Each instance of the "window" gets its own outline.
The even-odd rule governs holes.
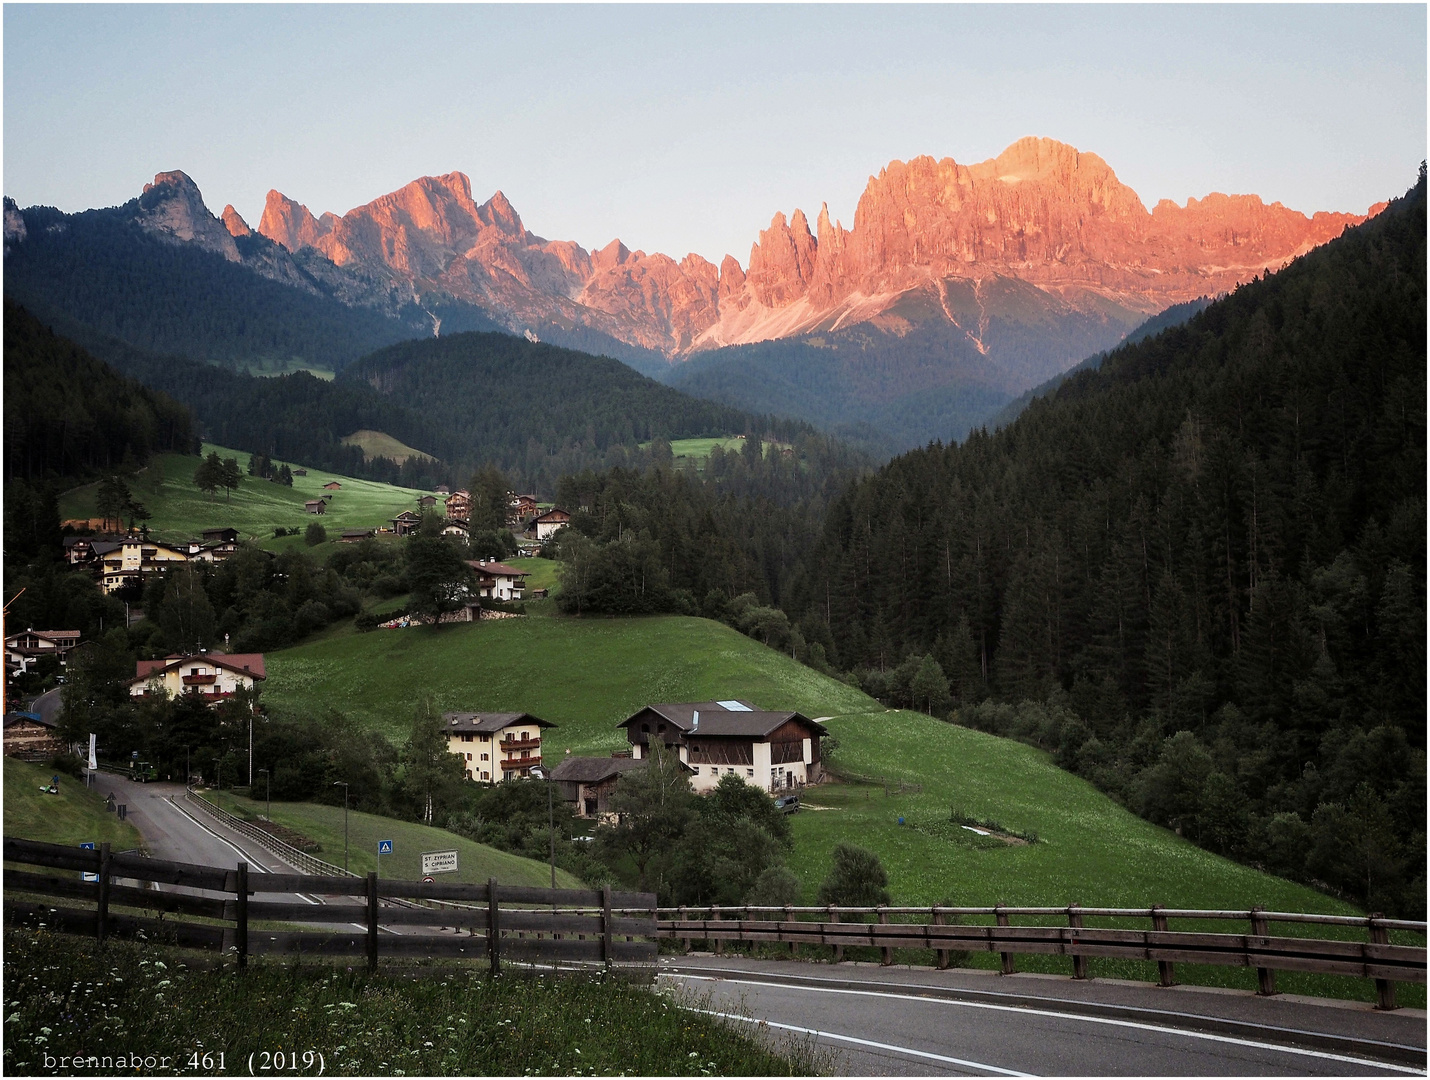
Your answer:
[[[465,733],[461,735],[462,742],[472,742],[473,737],[470,733]]]
[[[754,776],[754,770],[751,768],[746,770],[747,776],[752,777]]]
[[[490,780],[490,773],[486,771],[482,771],[482,780]]]
[[[485,743],[490,741],[490,736],[485,734],[484,734],[479,737],[481,742]]]
[[[465,756],[466,761],[472,761],[472,753],[468,752]]]
[[[485,761],[489,761],[489,754],[483,752],[480,756],[480,760]]]
[[[470,780],[473,779],[473,773],[471,769],[465,770],[466,779]]]

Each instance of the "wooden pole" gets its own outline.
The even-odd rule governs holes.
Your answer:
[[[98,895],[96,915],[96,936],[99,943],[104,943],[108,935],[108,914],[110,883],[110,843],[104,842],[100,844],[98,876]]]
[[[892,948],[888,946],[884,946],[882,950],[882,957],[881,964],[884,966],[892,965],[893,959]],[[879,911],[879,924],[888,924],[888,913],[884,906],[880,906]]]
[[[1389,980],[1376,978],[1375,983],[1377,998],[1376,1009],[1386,1011],[1397,1010],[1395,983]],[[1376,912],[1368,918],[1368,927],[1371,944],[1390,945],[1389,932],[1384,926],[1378,925],[1378,921],[1384,917],[1382,913]]]
[[[366,885],[367,913],[367,939],[366,943],[368,967],[371,972],[377,971],[378,955],[378,879],[376,871],[368,873]]]
[[[500,931],[497,883],[495,878],[490,878],[488,883],[489,915],[488,930],[487,935],[490,966],[490,971],[493,976],[500,974]]]
[[[235,938],[236,960],[239,970],[245,970],[247,965],[248,943],[248,866],[246,862],[239,862],[236,869],[235,896]]]
[[[602,923],[602,961],[608,968],[613,960],[612,909],[612,892],[609,884],[602,887],[602,902],[603,906]]]
[[[1174,965],[1171,961],[1158,961],[1159,979],[1159,985],[1166,987],[1175,986]],[[1154,905],[1152,909],[1152,916],[1153,930],[1157,932],[1165,932],[1169,929],[1166,917],[1162,912],[1164,909],[1163,905]]]
[[[1276,978],[1274,969],[1257,966],[1258,996],[1273,996],[1277,993],[1276,986]],[[1264,914],[1265,908],[1261,905],[1256,905],[1251,910],[1251,931],[1253,938],[1260,938],[1265,939],[1268,935],[1268,924]]]
[[[834,944],[834,962],[843,962],[843,956],[844,946],[841,944]],[[840,920],[838,912],[834,910],[832,905],[827,907],[827,914],[830,922],[837,924]]]
[[[1001,952],[1001,974],[1010,975],[1015,973],[1014,956],[1011,952]],[[1002,910],[1004,906],[1001,902],[995,906],[995,914],[996,924],[1000,927],[1006,927],[1010,925],[1009,916]]]
[[[1080,980],[1087,978],[1087,958],[1075,952],[1072,956],[1073,966],[1073,978]],[[1068,926],[1074,930],[1081,929],[1083,925],[1083,919],[1079,905],[1075,903],[1068,907]],[[1070,936],[1076,941],[1077,936],[1075,933]]]
[[[950,950],[939,947],[936,951],[936,966],[938,970],[946,970],[950,964]],[[933,925],[941,926],[946,925],[944,913],[934,908],[932,912],[932,919]]]

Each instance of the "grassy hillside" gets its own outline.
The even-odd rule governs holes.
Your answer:
[[[485,884],[492,876],[504,884],[549,887],[550,866],[467,840],[442,829],[349,810],[348,818],[349,870],[362,875],[375,869],[384,877],[413,880],[421,878],[421,852],[457,849],[459,870],[453,875],[442,875],[442,880]],[[306,803],[272,802],[272,820],[318,842],[322,849],[316,856],[341,867],[343,863],[344,837],[343,807]],[[230,793],[209,791],[204,795],[230,812],[249,819],[266,812],[265,800],[241,798]],[[557,869],[558,888],[581,888],[581,881],[565,871]],[[378,840],[393,840],[394,853],[382,856],[380,868],[376,852]],[[253,790],[262,793],[262,781]]]
[[[54,772],[50,769],[6,756],[4,760],[4,835],[67,845],[77,845],[82,842],[109,843],[116,852],[140,846],[140,838],[136,829],[105,809],[104,773],[97,775],[94,790],[86,790],[80,780],[60,774],[58,795],[41,794],[40,785],[48,785]]]
[[[239,489],[226,496],[221,492],[210,497],[193,485],[193,477],[201,458],[178,455],[161,455],[130,485],[134,495],[153,515],[149,524],[154,537],[176,541],[198,537],[204,528],[236,527],[246,539],[272,540],[274,527],[302,527],[318,519],[333,538],[345,528],[389,526],[389,519],[406,509],[415,509],[417,496],[426,493],[309,468],[308,475],[295,477],[291,488],[246,474],[250,454],[205,444],[202,453],[217,451],[222,458],[235,457],[244,473]],[[95,498],[98,484],[90,484],[67,491],[60,499],[60,513],[63,520],[97,517]],[[303,502],[323,496],[323,485],[331,481],[342,483],[342,489],[334,493],[323,516],[306,515]]]
[[[560,725],[546,737],[552,752],[601,753],[625,744],[614,725],[648,702],[745,698],[770,708],[795,708],[813,717],[871,709],[868,696],[803,666],[721,624],[693,617],[653,617],[627,620],[516,619],[339,636],[268,654],[264,699],[270,707],[296,713],[337,709],[398,741],[405,738],[417,693],[428,692],[441,708],[481,711],[525,710]]]
[[[397,439],[383,432],[363,429],[345,437],[340,441],[345,445],[352,445],[360,447],[367,458],[386,457],[400,464],[412,457],[434,460],[431,456],[406,445]]]

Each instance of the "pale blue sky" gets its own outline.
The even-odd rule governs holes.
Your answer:
[[[1147,205],[1220,191],[1256,193],[1301,210],[1357,210],[1405,190],[1426,153],[1426,7],[1422,5],[992,6],[288,6],[4,5],[4,191],[23,205],[47,203],[70,211],[125,202],[158,170],[183,169],[195,179],[215,213],[231,201],[253,226],[273,186],[314,210],[344,212],[426,173],[466,171],[479,201],[500,187],[536,233],[597,248],[616,235],[633,248],[746,260],[751,241],[776,210],[816,212],[822,200],[847,227],[868,177],[892,159],[926,154],[972,164],[1025,135],[1051,136],[1102,156]]]

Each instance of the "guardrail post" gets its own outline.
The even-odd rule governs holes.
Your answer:
[[[1001,965],[1000,972],[1004,975],[1010,975],[1015,973],[1014,956],[1011,952],[1000,952]],[[996,925],[1000,927],[1010,927],[1009,915],[1003,909],[1004,905],[1000,902],[995,908],[995,917]]]
[[[247,882],[248,866],[246,862],[239,862],[236,867],[235,882],[235,943],[237,967],[241,970],[246,969],[248,949],[248,917],[247,908],[249,891]]]
[[[687,908],[683,905],[678,908],[679,920],[683,922],[688,921]],[[687,953],[690,951],[691,943],[691,939],[688,935],[681,938],[684,947]]]
[[[827,908],[827,914],[830,922],[835,923],[840,922],[839,914],[831,904]],[[834,950],[834,962],[842,962],[844,945],[837,943],[833,946]]]
[[[716,956],[723,954],[723,938],[717,936],[713,941],[713,951]],[[711,911],[711,921],[721,921],[722,919],[720,908],[717,906],[712,906]],[[719,933],[717,928],[717,934]]]
[[[368,874],[366,884],[367,918],[367,933],[366,950],[369,971],[376,972],[378,960],[378,874],[374,871]]]
[[[1389,980],[1375,979],[1375,984],[1378,1010],[1391,1011],[1397,1009],[1395,983]],[[1382,913],[1376,912],[1368,918],[1367,922],[1371,944],[1390,944],[1389,931],[1384,927],[1377,922],[1384,917]]]
[[[1170,987],[1175,985],[1174,964],[1169,961],[1158,961],[1159,985],[1163,987]],[[1165,932],[1169,929],[1166,917],[1162,912],[1164,908],[1163,905],[1152,905],[1151,916],[1154,932]]]
[[[608,968],[613,960],[612,903],[612,892],[609,884],[602,887],[602,961]]]
[[[1073,979],[1082,980],[1087,978],[1087,962],[1086,957],[1074,952],[1072,956],[1073,968]],[[1083,920],[1079,904],[1074,903],[1068,907],[1068,924],[1071,929],[1075,930],[1083,928]],[[1074,934],[1070,935],[1075,943],[1078,935]]]
[[[791,939],[789,945],[791,957],[794,958],[799,955],[799,948],[797,940]],[[791,914],[790,905],[785,905],[785,911],[784,911],[786,922],[794,922],[799,920]]]
[[[1274,969],[1257,966],[1257,972],[1258,988],[1257,993],[1261,996],[1273,996],[1277,994],[1276,985],[1276,977]],[[1268,923],[1265,917],[1265,907],[1261,905],[1254,905],[1250,911],[1251,919],[1251,931],[1253,937],[1265,938],[1269,936]]]
[[[500,973],[500,931],[497,883],[495,878],[490,878],[488,885],[489,909],[489,917],[487,938],[491,973],[494,977]]]
[[[98,879],[98,896],[96,914],[96,934],[98,942],[102,944],[108,937],[108,915],[110,880],[110,843],[104,842],[100,844]]]
[[[881,964],[885,967],[893,964],[893,953],[892,948],[886,945],[882,950],[882,955]],[[888,914],[886,909],[881,905],[878,912],[880,924],[888,924]]]
[[[936,969],[945,970],[950,966],[950,950],[939,947],[936,951]],[[935,907],[931,908],[933,925],[938,926],[946,925],[946,915]]]

